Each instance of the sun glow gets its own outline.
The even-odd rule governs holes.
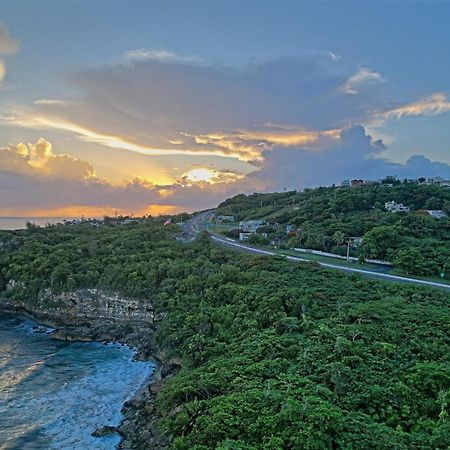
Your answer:
[[[216,176],[216,171],[206,168],[197,168],[189,171],[184,174],[184,177],[188,180],[192,182],[214,182],[213,180]]]

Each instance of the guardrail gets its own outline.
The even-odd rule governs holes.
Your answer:
[[[293,248],[293,250],[298,252],[328,257],[338,259],[347,260],[347,257],[345,256],[335,254],[316,250],[300,248]],[[371,259],[365,259],[364,261],[369,263],[381,265],[388,266],[392,267],[393,265],[391,262],[379,260]],[[359,258],[353,257],[349,257],[348,260],[357,262]]]

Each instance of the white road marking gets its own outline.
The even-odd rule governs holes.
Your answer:
[[[392,280],[413,283],[442,288],[450,290],[450,285],[436,282],[401,276],[393,275],[366,270],[348,267],[332,264],[320,262],[315,262],[323,267],[335,269],[367,275]],[[273,252],[259,249],[240,244],[233,241],[225,240],[213,235],[212,239],[218,242],[244,249],[252,252],[264,254],[272,256],[282,256],[291,261],[300,262],[311,262],[311,260],[290,256],[283,255]]]

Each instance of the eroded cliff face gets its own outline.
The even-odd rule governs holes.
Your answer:
[[[84,289],[55,295],[49,290],[44,291],[39,295],[37,305],[39,309],[65,314],[67,318],[84,318],[94,320],[105,320],[113,319],[120,322],[153,323],[161,318],[155,316],[154,310],[151,300],[141,299],[125,298],[120,294],[116,292],[107,292],[96,289]]]
[[[54,336],[61,339],[74,340],[122,341],[136,347],[143,354],[148,354],[154,350],[153,335],[159,321],[164,317],[160,314],[156,314],[151,299],[141,299],[127,298],[117,292],[109,292],[96,289],[81,289],[70,292],[57,294],[48,289],[43,291],[33,300],[22,300],[0,299],[0,310],[26,314],[43,323],[56,329]]]
[[[151,300],[127,298],[116,292],[107,292],[97,289],[81,289],[70,292],[54,294],[49,288],[39,294],[37,298],[32,302],[19,300],[2,300],[0,304],[7,308],[9,307],[18,309],[22,307],[24,311],[43,313],[53,316],[69,320],[73,319],[110,320],[112,319],[120,322],[153,323],[163,318],[155,314]]]

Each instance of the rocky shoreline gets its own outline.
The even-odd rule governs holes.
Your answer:
[[[154,336],[157,326],[153,315],[151,320],[141,320],[134,317],[129,320],[113,314],[107,316],[95,317],[86,315],[68,314],[65,308],[52,309],[43,308],[41,304],[35,309],[22,302],[18,302],[2,299],[0,303],[0,313],[16,314],[23,315],[43,325],[54,329],[51,335],[55,339],[70,341],[100,342],[105,343],[112,342],[124,344],[136,350],[136,359],[149,361],[155,364],[155,370],[148,382],[137,391],[133,397],[123,405],[122,412],[124,418],[119,426],[112,429],[106,425],[97,430],[92,430],[94,435],[100,435],[115,432],[119,433],[123,439],[118,449],[130,450],[150,448],[160,450],[167,448],[168,444],[168,438],[160,433],[159,428],[160,417],[156,414],[155,400],[166,379],[172,376],[180,369],[181,365],[178,360],[166,357],[164,352],[155,343]]]

